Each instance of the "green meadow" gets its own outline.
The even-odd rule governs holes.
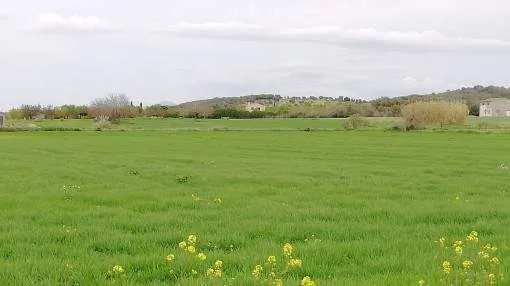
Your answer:
[[[501,272],[510,275],[510,137],[508,121],[471,119],[466,126],[443,132],[394,132],[388,130],[397,119],[375,120],[368,130],[342,131],[338,120],[329,119],[261,120],[184,120],[130,119],[104,132],[93,131],[93,122],[89,120],[42,121],[30,123],[39,127],[81,128],[81,132],[0,132],[0,285],[259,285],[252,277],[253,266],[266,263],[268,256],[275,255],[282,264],[282,245],[290,242],[303,265],[281,276],[284,285],[298,285],[303,277],[309,276],[319,285],[417,285],[422,278],[429,285],[439,285],[443,274],[436,241],[443,237],[450,241],[463,239],[473,230],[478,232],[481,243],[492,243],[497,246]],[[198,236],[197,249],[208,257],[205,261],[191,261],[177,245],[191,234]],[[217,260],[223,261],[222,278],[209,278],[203,273]],[[121,265],[124,271],[118,278],[109,274],[115,265]],[[164,257],[174,253],[175,259],[169,262]],[[20,126],[27,123],[19,121],[11,123]],[[190,274],[191,269],[197,270],[197,275]]]

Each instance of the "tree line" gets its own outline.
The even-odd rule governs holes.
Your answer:
[[[274,94],[262,94],[237,97],[215,98],[185,103],[177,106],[153,105],[145,106],[141,103],[134,104],[125,94],[113,94],[94,100],[88,105],[65,105],[57,106],[23,105],[8,112],[9,117],[15,119],[35,119],[39,118],[58,119],[102,118],[115,123],[122,118],[147,117],[172,118],[238,118],[242,119],[251,118],[277,117],[296,118],[345,118],[356,114],[366,117],[401,117],[403,107],[416,102],[431,102],[435,101],[461,103],[466,105],[470,115],[479,115],[479,100],[496,97],[510,98],[510,89],[502,87],[488,86],[490,87],[476,86],[471,88],[463,88],[438,94],[418,95],[413,95],[391,98],[384,97],[369,101],[347,97],[284,97]],[[255,102],[263,105],[265,109],[248,111],[243,105],[248,102]]]

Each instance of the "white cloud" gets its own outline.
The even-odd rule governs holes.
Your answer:
[[[84,32],[105,32],[114,30],[115,29],[103,20],[95,16],[82,16],[78,15],[64,16],[57,14],[49,13],[39,15],[39,21],[37,27],[34,29],[37,31],[51,33],[61,33]]]
[[[448,36],[434,30],[421,32],[415,31],[382,31],[371,28],[363,29],[344,29],[332,26],[301,28],[290,28],[272,29],[268,27],[238,23],[206,23],[200,24],[183,23],[176,25],[170,25],[166,31],[177,36],[203,38],[210,38],[249,41],[286,41],[307,42],[337,45],[354,48],[375,49],[424,52],[431,51],[446,52],[457,51],[466,52],[489,51],[497,51],[506,52],[510,51],[510,41],[499,39],[468,38]]]
[[[402,78],[401,83],[405,85],[405,86],[414,87],[432,87],[440,83],[440,81],[436,79],[430,77],[418,78],[411,76],[404,76],[406,77]]]
[[[402,83],[408,85],[412,85],[418,83],[418,80],[415,78],[411,76],[407,76],[402,79]]]
[[[251,40],[255,41],[273,38],[270,31],[268,29],[258,25],[251,25],[233,22],[224,23],[212,22],[199,24],[187,23],[183,23],[168,26],[164,31],[180,36],[186,37],[209,38],[227,39],[236,40]]]

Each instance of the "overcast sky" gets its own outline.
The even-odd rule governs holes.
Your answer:
[[[259,93],[276,93],[286,96],[346,96],[366,99],[439,91],[480,84],[510,86],[510,3],[505,0],[342,0],[145,0],[16,0],[0,0],[0,110],[23,104],[87,104],[95,98],[111,93],[125,93],[136,102],[155,103],[163,101],[182,102],[190,100],[220,96],[235,96]]]

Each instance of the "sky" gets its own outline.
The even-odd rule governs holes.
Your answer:
[[[167,101],[178,103],[205,98],[265,93],[275,93],[285,96],[345,96],[367,99],[436,92],[467,86],[482,85],[510,86],[510,30],[507,23],[510,18],[510,3],[505,0],[420,0],[181,0],[44,0],[0,0],[0,111],[24,104],[58,105],[63,104],[87,104],[97,98],[113,93],[124,93],[134,101],[152,104]]]

